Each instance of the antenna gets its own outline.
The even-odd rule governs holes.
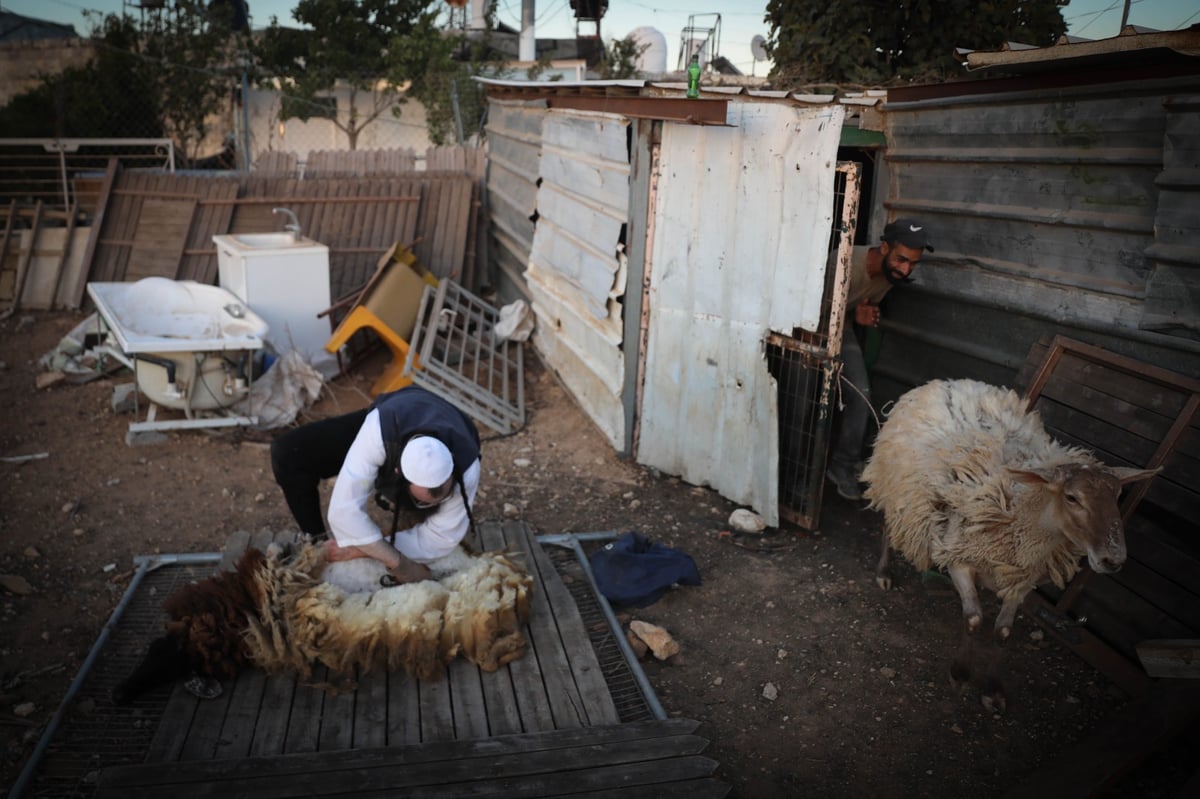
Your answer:
[[[757,34],[751,39],[750,47],[754,61],[752,65],[752,77],[754,76],[757,62],[767,60],[768,56],[765,46],[766,39],[761,35]]]

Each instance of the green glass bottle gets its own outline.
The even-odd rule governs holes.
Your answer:
[[[699,83],[701,72],[701,68],[698,54],[693,54],[687,69],[688,79],[687,98],[699,98]]]

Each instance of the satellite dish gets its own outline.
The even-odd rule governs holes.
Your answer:
[[[761,35],[755,35],[752,39],[750,46],[754,61],[752,68],[752,75],[753,77],[757,62],[767,60],[768,56],[765,46],[766,39]]]
[[[765,47],[766,38],[761,35],[755,35],[752,39],[750,46],[755,61],[765,61],[768,57]]]

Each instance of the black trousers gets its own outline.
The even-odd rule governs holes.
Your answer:
[[[319,486],[322,480],[334,477],[339,473],[346,455],[370,409],[366,409],[302,425],[276,437],[271,444],[271,461],[274,477],[283,492],[287,504],[301,531],[319,539],[327,534],[320,501]]]

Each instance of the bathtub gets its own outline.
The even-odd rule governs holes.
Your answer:
[[[159,277],[149,277],[133,282],[91,282],[86,288],[96,307],[102,333],[108,334],[109,352],[133,369],[138,390],[154,404],[183,411],[190,419],[192,411],[225,410],[248,395],[250,366],[254,352],[261,349],[268,329],[266,322],[226,289],[190,281],[177,281]],[[160,423],[141,426],[145,429],[198,425],[173,425]],[[231,416],[225,424],[254,422]]]

